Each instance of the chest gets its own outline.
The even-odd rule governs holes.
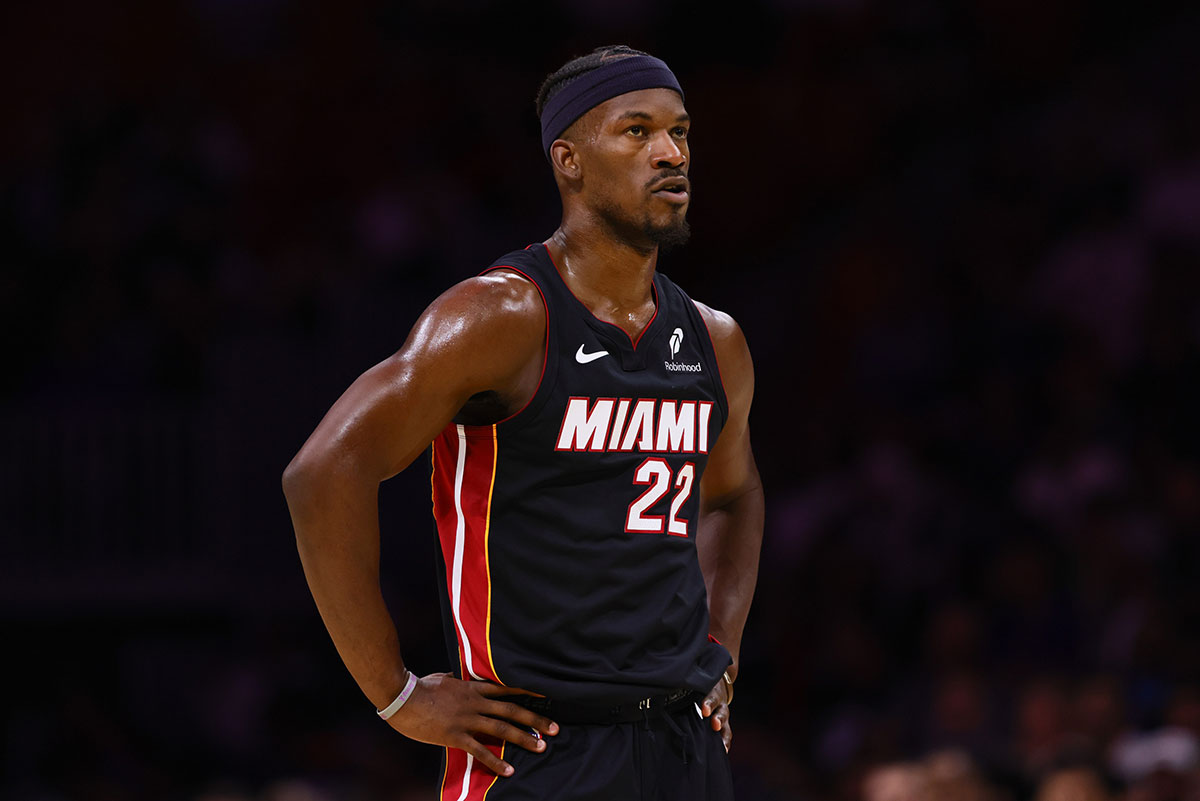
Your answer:
[[[697,332],[686,317],[648,328],[641,340],[622,340],[623,332],[579,321],[559,332],[558,365],[543,417],[556,430],[555,451],[572,451],[642,453],[707,453],[718,431],[717,400],[711,366]]]

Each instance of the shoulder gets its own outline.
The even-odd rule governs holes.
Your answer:
[[[495,260],[482,273],[453,285],[439,296],[429,308],[437,312],[487,321],[526,317],[535,322],[545,314],[541,291],[530,275],[536,275],[537,250],[531,247],[512,251]]]
[[[698,301],[692,300],[707,328],[720,369],[723,383],[732,408],[748,408],[753,392],[754,370],[749,348],[742,329],[732,316]]]
[[[752,370],[748,345],[741,327],[731,315],[713,308],[701,302],[692,300],[706,326],[722,369],[741,369]]]
[[[536,284],[516,266],[497,262],[485,272],[461,281],[449,288],[438,298],[438,302],[500,304],[498,311],[512,311],[514,304],[519,307],[532,306],[541,307],[540,291]]]
[[[544,323],[545,309],[540,290],[532,281],[513,271],[498,269],[460,282],[447,289],[429,307],[422,317],[459,326],[490,328],[497,326],[537,327],[539,333]]]
[[[746,345],[744,335],[739,325],[731,315],[713,308],[699,301],[691,300],[699,312],[707,328],[715,347],[734,344]]]
[[[530,359],[541,356],[546,332],[546,312],[538,287],[529,280],[514,272],[497,270],[467,279],[452,286],[435,299],[421,315],[398,355],[403,359],[434,360],[446,369],[458,369],[493,380],[519,369]]]

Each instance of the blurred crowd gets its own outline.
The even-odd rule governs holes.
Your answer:
[[[762,569],[742,655],[732,755],[739,797],[751,801],[1193,801],[1200,798],[1200,109],[1200,13],[1183,3],[1109,9],[1077,1],[753,0],[712,18],[683,2],[421,3],[190,0],[9,9],[1,49],[22,69],[0,137],[0,329],[11,346],[0,378],[1,560],[5,605],[8,641],[21,644],[22,689],[2,713],[0,800],[401,801],[434,797],[439,754],[382,728],[338,662],[303,585],[278,484],[279,472],[330,403],[357,374],[399,346],[418,312],[446,286],[554,230],[558,202],[539,148],[531,98],[545,73],[597,45],[620,41],[667,58],[681,78],[694,122],[694,241],[660,263],[693,296],[732,313],[746,330],[758,371],[752,430],[769,503]],[[420,464],[384,487],[385,583],[411,662],[426,672],[443,669],[426,477]],[[136,467],[141,489],[72,517],[85,477],[115,498]],[[181,535],[142,514],[166,484]],[[90,520],[89,543],[62,547],[74,519]],[[170,559],[152,556],[173,535]]]

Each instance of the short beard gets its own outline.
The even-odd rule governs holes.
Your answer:
[[[647,238],[658,246],[660,253],[665,253],[688,242],[691,233],[690,226],[686,218],[681,216],[667,227],[654,227],[648,219],[644,222],[642,232]]]
[[[638,251],[648,253],[657,248],[661,254],[684,244],[689,240],[691,231],[686,217],[681,213],[665,226],[657,225],[648,217],[644,218],[640,224],[621,219],[614,208],[600,208],[600,214],[615,237]]]

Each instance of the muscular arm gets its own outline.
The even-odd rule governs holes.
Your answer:
[[[729,417],[711,454],[700,485],[700,515],[697,539],[698,554],[709,597],[710,633],[730,651],[734,662],[727,673],[736,680],[743,631],[756,584],[764,514],[763,492],[750,443],[748,419],[754,388],[753,366],[745,338],[735,321],[727,315],[697,304],[709,328],[728,400]],[[714,728],[723,731],[727,748],[730,741],[724,683],[720,682],[704,705],[713,712]]]
[[[385,605],[379,583],[378,484],[407,467],[477,392],[492,392],[515,409],[532,393],[543,355],[544,311],[536,287],[511,274],[493,274],[465,281],[445,293],[426,310],[399,351],[358,378],[328,412],[284,472],[283,485],[294,526],[302,565],[317,607],[343,661],[368,699],[380,709],[390,703],[404,684],[406,673],[395,627]],[[462,704],[475,701],[460,684],[444,677],[426,677],[390,723],[408,737],[468,749],[499,772],[504,766],[497,760],[488,760],[463,740],[464,732],[432,730],[428,717],[452,718]],[[506,717],[531,725],[520,707],[489,700],[481,705],[493,718]],[[534,739],[510,726],[503,736],[539,750]],[[465,713],[462,728],[496,734]],[[542,720],[536,725],[544,730],[550,722]]]

